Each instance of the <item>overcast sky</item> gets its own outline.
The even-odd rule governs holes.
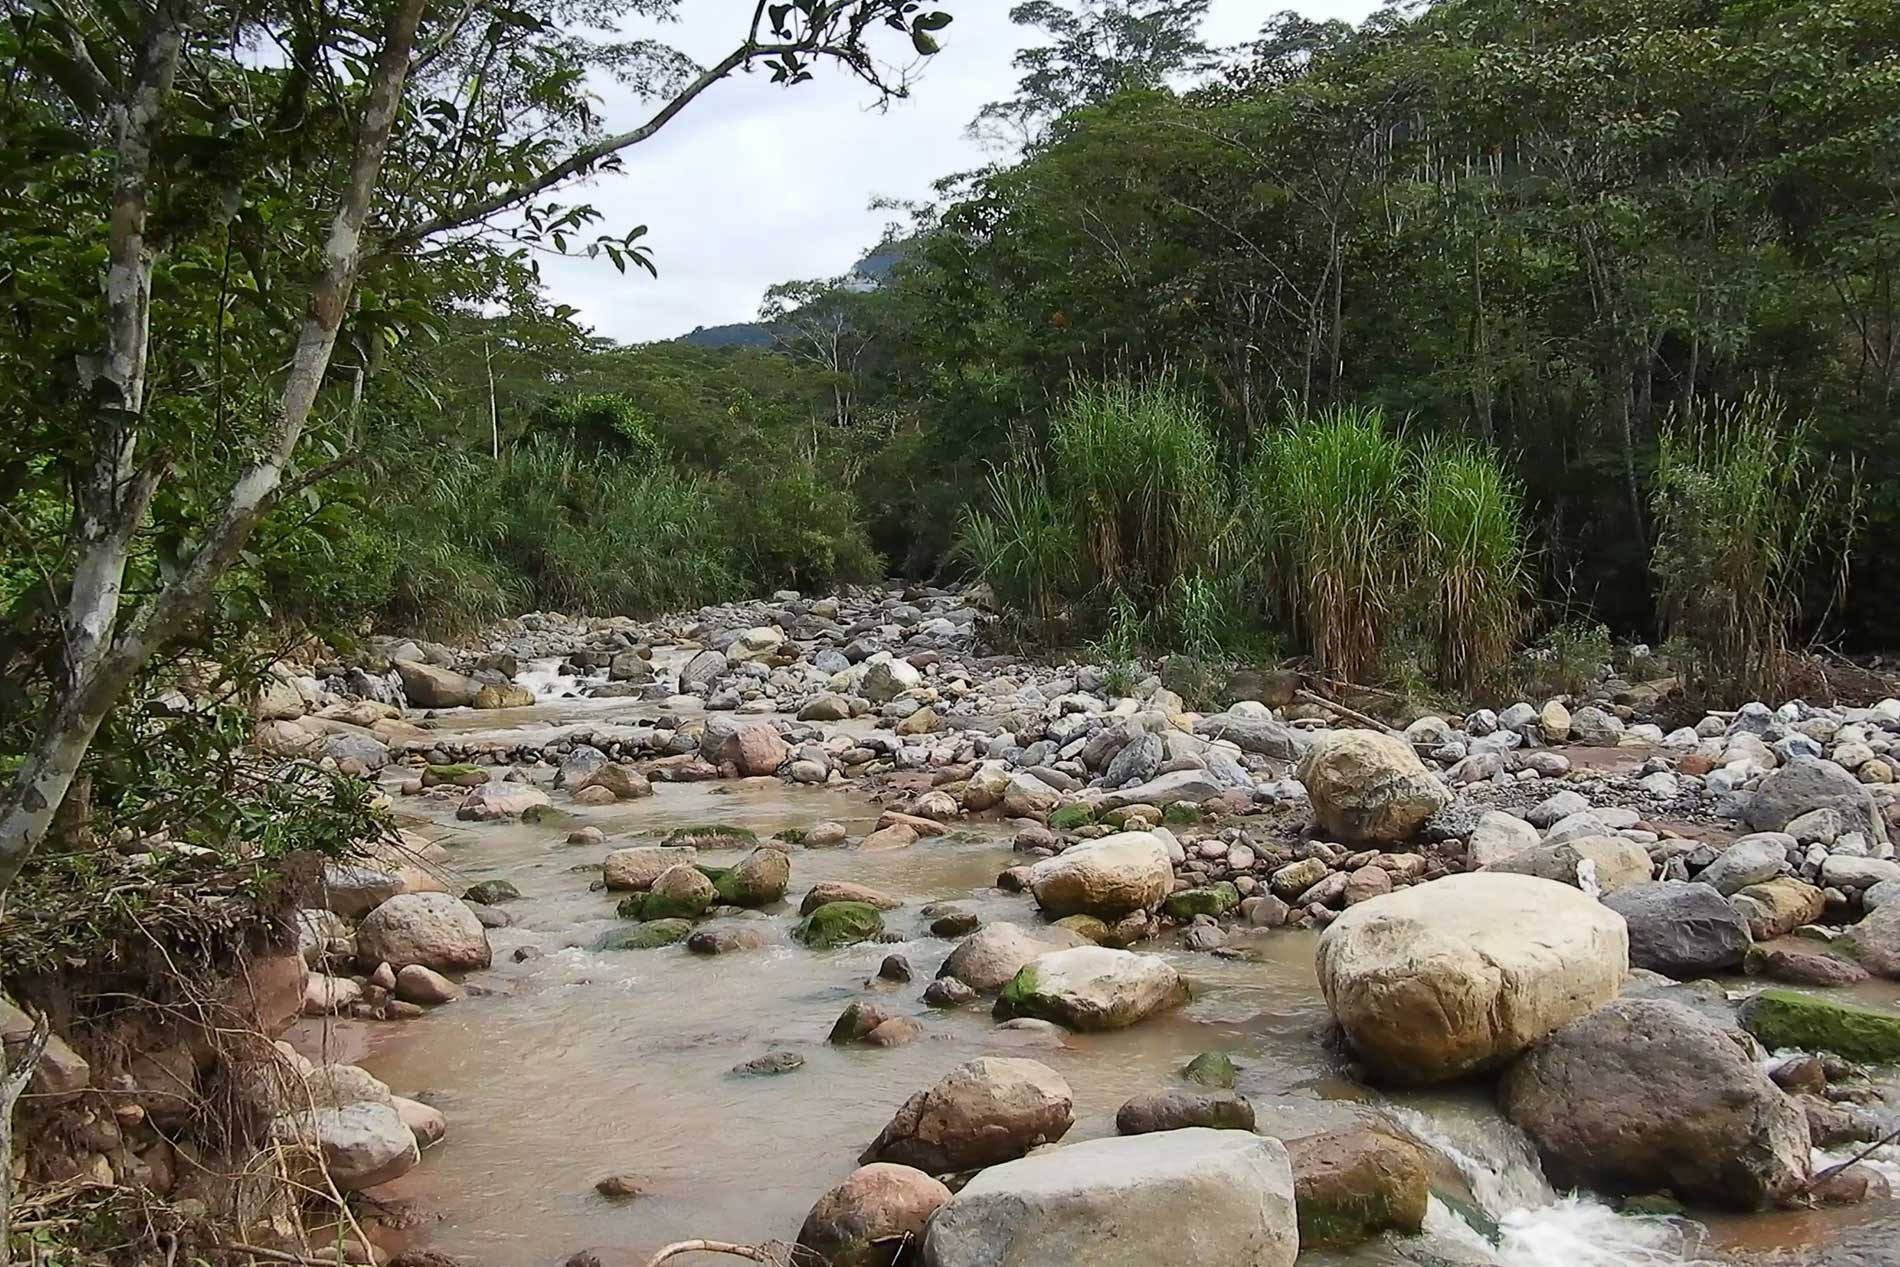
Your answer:
[[[598,333],[626,342],[671,338],[701,326],[754,319],[765,288],[778,280],[839,275],[875,243],[891,215],[868,207],[874,196],[925,199],[935,178],[980,165],[988,157],[963,131],[982,104],[1011,95],[1016,77],[1010,58],[1034,36],[1006,19],[1013,0],[944,0],[955,19],[907,99],[875,112],[871,90],[827,67],[816,81],[788,90],[772,86],[764,75],[735,76],[707,92],[657,136],[628,152],[624,172],[598,177],[587,197],[605,213],[609,232],[645,223],[660,275],[657,281],[636,269],[621,277],[607,261],[541,259],[552,297],[575,306]],[[1212,44],[1238,43],[1253,37],[1270,14],[1292,7],[1310,16],[1360,20],[1376,6],[1369,0],[1214,0],[1204,36]],[[653,31],[705,64],[733,48],[752,10],[751,0],[686,0],[682,22]],[[608,93],[609,126],[623,128],[644,116],[637,100]]]

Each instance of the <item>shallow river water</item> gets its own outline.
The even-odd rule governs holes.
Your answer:
[[[901,1102],[961,1062],[982,1054],[1030,1055],[1058,1069],[1075,1091],[1074,1141],[1112,1133],[1115,1110],[1134,1093],[1167,1084],[1193,1055],[1215,1049],[1232,1052],[1263,1132],[1290,1137],[1385,1116],[1437,1144],[1462,1165],[1458,1185],[1497,1227],[1494,1244],[1436,1201],[1426,1237],[1301,1258],[1338,1267],[1486,1263],[1520,1267],[1617,1267],[1698,1261],[1900,1263],[1900,1202],[1842,1212],[1724,1220],[1709,1226],[1624,1218],[1592,1199],[1561,1199],[1544,1184],[1527,1147],[1477,1087],[1386,1099],[1343,1079],[1314,975],[1312,935],[1278,930],[1240,939],[1247,958],[1232,960],[1158,946],[1195,985],[1188,1007],[1115,1034],[1074,1036],[1056,1048],[995,1027],[982,1006],[936,1013],[918,997],[953,942],[930,937],[921,906],[953,900],[985,918],[1034,922],[1031,900],[990,887],[1013,861],[1008,827],[991,822],[894,852],[795,850],[789,904],[756,917],[772,943],[763,950],[705,959],[682,948],[598,954],[589,947],[616,927],[613,896],[589,889],[607,849],[649,841],[673,827],[721,821],[769,833],[835,818],[859,835],[871,828],[877,808],[851,789],[803,788],[766,780],[657,786],[653,799],[578,811],[560,824],[457,824],[450,801],[400,800],[401,812],[444,841],[465,880],[508,879],[525,897],[506,908],[516,924],[491,932],[495,967],[470,979],[483,992],[409,1023],[301,1028],[299,1044],[364,1064],[398,1093],[427,1100],[446,1112],[451,1131],[418,1168],[381,1193],[414,1201],[427,1216],[405,1239],[489,1267],[548,1267],[588,1248],[608,1267],[639,1266],[659,1245],[696,1236],[743,1242],[791,1241],[814,1198],[844,1176]],[[798,900],[812,884],[834,878],[869,884],[906,902],[886,920],[906,941],[815,953],[789,943]],[[869,994],[924,1022],[926,1038],[898,1049],[832,1048],[823,1039],[846,1003]],[[555,703],[505,714],[448,716],[441,728],[468,732],[634,718],[641,706]],[[804,1055],[804,1067],[778,1077],[736,1077],[732,1066],[778,1048]],[[619,1202],[595,1194],[595,1180],[620,1172],[640,1177],[646,1194]],[[904,954],[917,978],[903,986],[873,981],[882,958]],[[565,833],[583,821],[604,830],[607,846],[566,846]],[[1823,1259],[1842,1238],[1864,1242],[1866,1254]],[[546,953],[518,964],[512,952],[525,945]]]

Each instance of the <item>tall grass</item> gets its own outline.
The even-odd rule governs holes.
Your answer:
[[[1419,449],[1412,506],[1416,536],[1415,558],[1422,622],[1436,658],[1436,675],[1440,683],[1475,690],[1494,680],[1505,667],[1524,627],[1529,580],[1521,487],[1488,451],[1464,441],[1430,440]]]
[[[1166,375],[1145,381],[1125,377],[1078,385],[1051,422],[1050,466],[1059,494],[1078,523],[1093,581],[1109,593],[1125,593],[1141,604],[1159,604],[1179,581],[1217,565],[1226,485],[1212,431],[1202,408]]]
[[[1266,550],[1266,577],[1281,613],[1313,652],[1323,671],[1350,681],[1369,681],[1378,673],[1385,638],[1415,571],[1410,520],[1414,505],[1407,488],[1415,466],[1402,438],[1387,427],[1380,410],[1345,406],[1313,416],[1292,415],[1282,429],[1266,437],[1244,480]]]
[[[1822,527],[1838,516],[1844,534],[1852,535],[1858,494],[1855,488],[1840,489],[1811,463],[1812,418],[1789,418],[1785,404],[1772,391],[1758,390],[1737,401],[1708,405],[1673,421],[1661,431],[1652,501],[1658,532],[1650,560],[1667,638],[1690,649],[1685,670],[1691,686],[1735,700],[1773,696],[1787,669],[1789,647],[1802,612],[1802,574],[1820,553]]]
[[[951,548],[950,560],[967,566],[986,581],[1004,606],[1025,614],[1040,627],[1049,628],[1082,585],[1080,534],[1068,507],[1058,503],[1034,454],[1026,454],[992,472],[987,481],[988,510],[966,508]]]

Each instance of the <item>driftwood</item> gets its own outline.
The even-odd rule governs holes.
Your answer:
[[[672,1258],[691,1253],[723,1254],[746,1259],[773,1267],[780,1267],[781,1259],[766,1248],[707,1240],[689,1240],[668,1245],[662,1248],[647,1261],[646,1267],[656,1267]]]
[[[12,1127],[13,1111],[19,1098],[36,1073],[50,1036],[50,1024],[43,1012],[36,1020],[32,1033],[23,1045],[18,1058],[9,1065],[0,1050],[0,1266],[11,1262],[12,1160]]]
[[[1383,722],[1305,689],[1301,689],[1295,692],[1295,698],[1303,702],[1328,709],[1349,720],[1369,729],[1373,729],[1389,736],[1397,736],[1400,732]]]

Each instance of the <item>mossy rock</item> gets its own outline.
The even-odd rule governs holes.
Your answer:
[[[786,828],[775,833],[772,838],[796,845],[803,845],[809,834],[807,830],[798,828]]]
[[[993,1009],[993,1015],[1000,1019],[1039,1015],[1034,1006],[1038,980],[1033,963],[1024,966],[1000,991],[997,1002]]]
[[[1203,816],[1201,808],[1190,802],[1178,801],[1170,804],[1164,808],[1162,819],[1165,826],[1189,826],[1201,823]]]
[[[599,951],[610,951],[655,949],[679,943],[690,935],[694,926],[689,919],[659,919],[644,923],[635,928],[608,934],[596,945]]]
[[[522,813],[521,820],[524,824],[537,825],[558,824],[572,817],[557,807],[550,805],[537,805],[529,808]]]
[[[1211,1088],[1231,1089],[1236,1085],[1237,1069],[1231,1057],[1222,1052],[1205,1052],[1193,1058],[1183,1070],[1182,1075],[1186,1081]]]
[[[521,900],[523,896],[512,883],[502,880],[491,880],[477,883],[468,887],[463,895],[465,900],[488,905],[496,905],[510,901]]]
[[[617,913],[620,917],[640,920],[644,922],[675,920],[691,921],[703,915],[708,904],[693,898],[648,892],[630,895],[618,904]]]
[[[704,849],[742,848],[758,844],[758,838],[752,830],[732,825],[715,823],[688,826],[674,829],[665,836],[661,843],[668,846],[691,845]]]
[[[1201,914],[1218,917],[1238,908],[1241,899],[1237,888],[1229,882],[1222,881],[1212,885],[1184,890],[1170,895],[1164,902],[1163,909],[1168,916],[1180,922],[1186,922]]]
[[[1619,1214],[1637,1217],[1682,1217],[1688,1214],[1687,1206],[1666,1192],[1628,1196],[1617,1204],[1616,1209]]]
[[[881,913],[871,904],[860,902],[843,901],[827,903],[816,908],[798,924],[793,934],[796,940],[810,948],[819,950],[839,948],[874,939],[882,935],[884,928]]]
[[[1065,917],[1054,922],[1054,926],[1067,929],[1097,945],[1107,945],[1112,935],[1111,928],[1099,918],[1084,914],[1078,914]]]
[[[425,787],[444,785],[475,787],[488,783],[492,776],[487,768],[468,763],[451,764],[432,764],[426,767],[421,780]]]
[[[1068,804],[1060,807],[1048,816],[1047,825],[1054,830],[1066,831],[1086,826],[1093,822],[1093,814],[1088,806],[1081,804]]]
[[[1738,1013],[1741,1026],[1770,1049],[1791,1048],[1832,1051],[1850,1059],[1880,1063],[1900,1061],[1900,1014],[1826,1000],[1787,989],[1768,989],[1746,1002]]]

